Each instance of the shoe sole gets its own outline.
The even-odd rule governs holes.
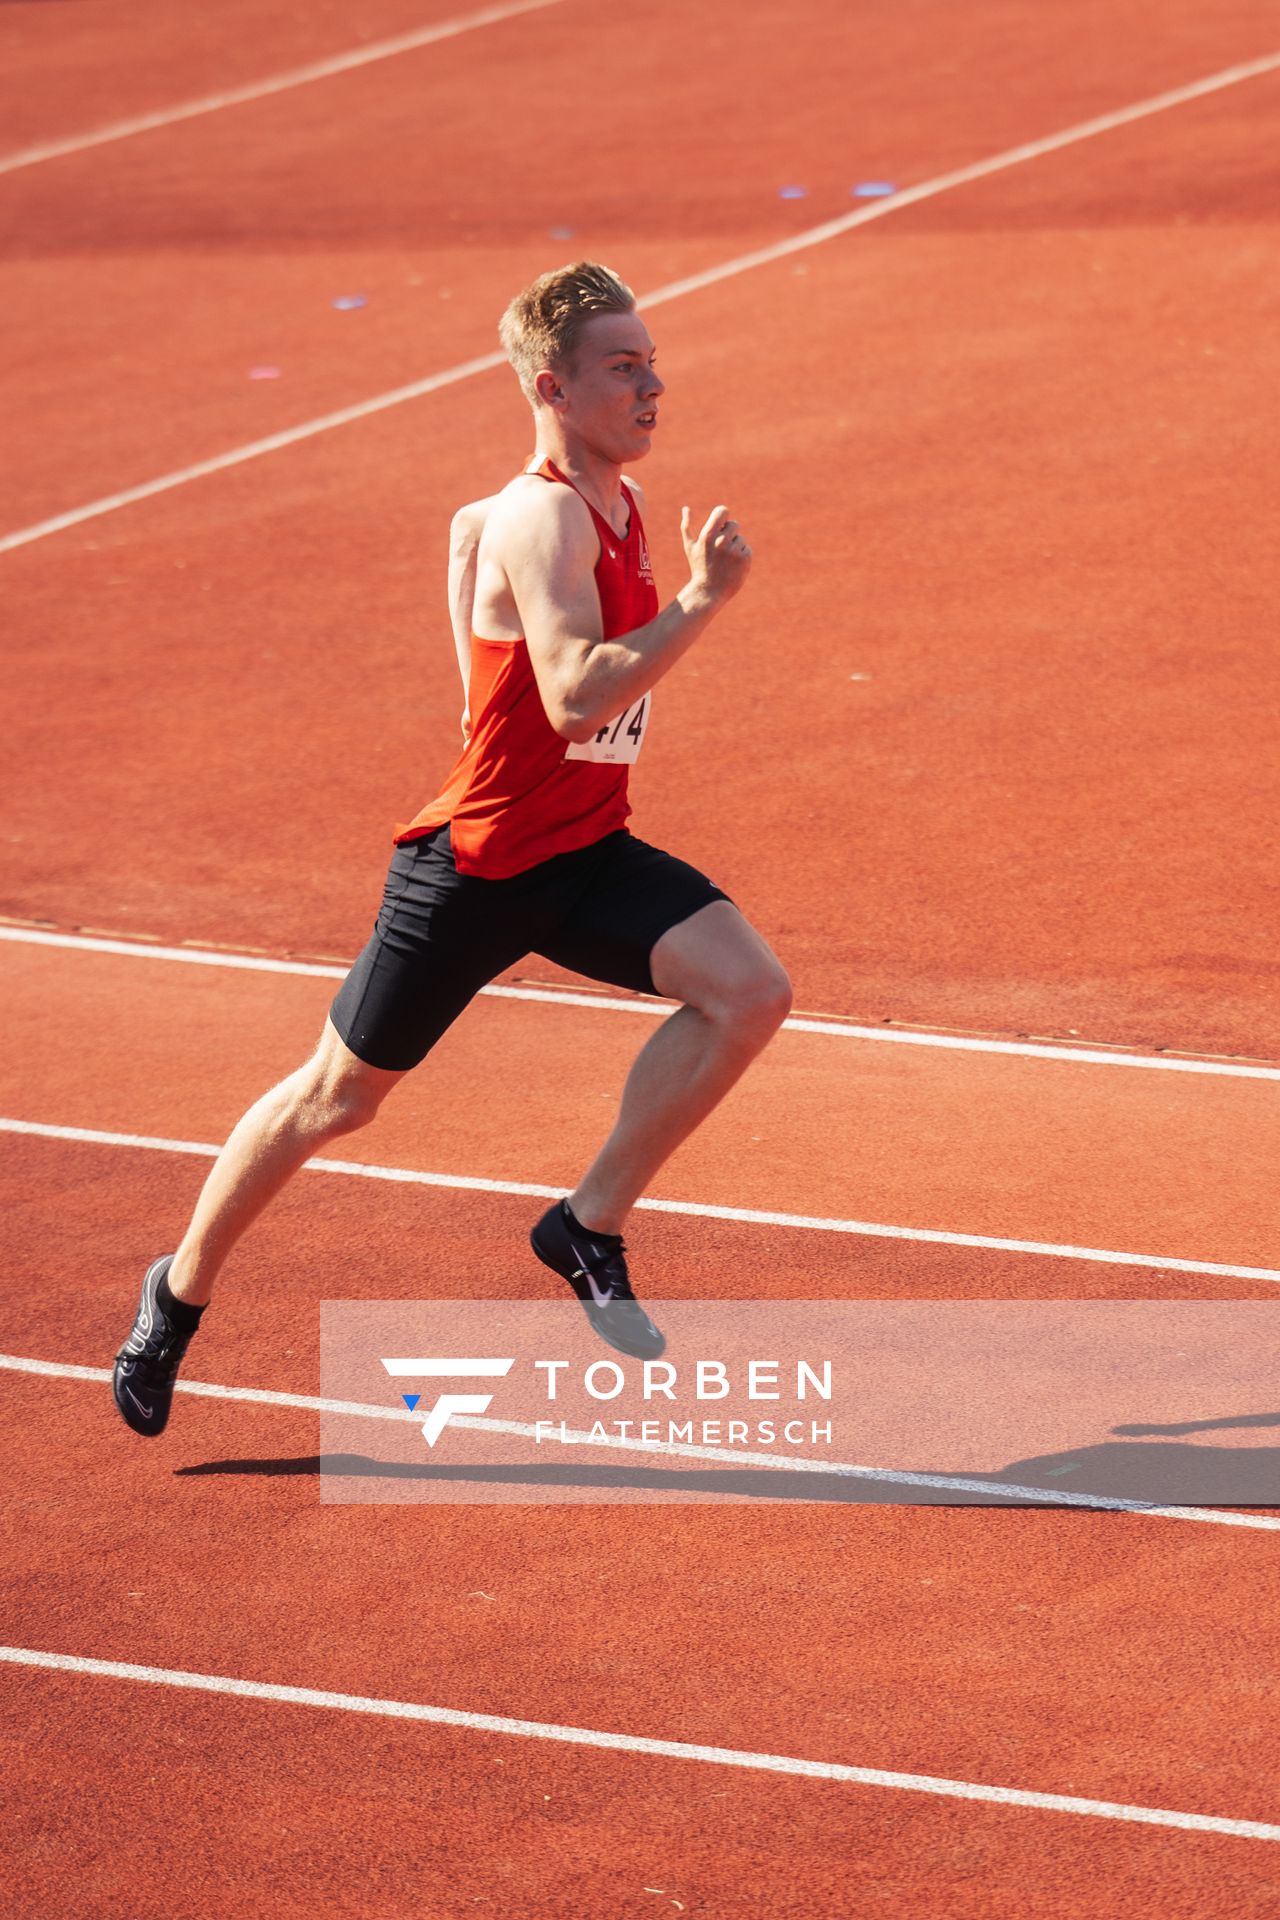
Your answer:
[[[579,1299],[590,1325],[602,1342],[626,1357],[641,1360],[656,1360],[666,1351],[666,1339],[658,1329],[658,1345],[648,1347],[642,1352],[624,1345],[603,1326],[597,1316],[600,1310],[591,1308]]]

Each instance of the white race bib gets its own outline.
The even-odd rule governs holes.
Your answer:
[[[640,750],[648,723],[651,696],[647,693],[640,700],[600,728],[590,741],[582,743],[570,743],[564,756],[565,760],[581,760],[608,763],[634,763]]]

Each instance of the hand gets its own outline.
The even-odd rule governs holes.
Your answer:
[[[726,507],[722,505],[716,507],[699,533],[693,536],[690,507],[682,508],[681,532],[693,586],[718,601],[727,600],[737,593],[745,582],[751,563],[752,551]]]

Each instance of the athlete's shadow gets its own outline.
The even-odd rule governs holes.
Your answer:
[[[723,1467],[672,1469],[548,1463],[544,1465],[462,1464],[381,1461],[357,1454],[330,1454],[283,1459],[209,1462],[174,1470],[187,1476],[215,1474],[310,1475],[330,1480],[363,1479],[524,1487],[602,1489],[704,1494],[726,1497],[884,1503],[920,1502],[921,1489],[888,1482],[811,1472]],[[994,1493],[932,1490],[936,1504],[1024,1505],[1028,1502],[1015,1496],[1002,1497]]]
[[[924,1485],[892,1476],[716,1466],[684,1469],[566,1461],[521,1465],[378,1460],[359,1454],[312,1455],[293,1458],[210,1461],[175,1470],[183,1476],[222,1474],[318,1476],[327,1480],[366,1479],[539,1488],[611,1489],[850,1504],[1023,1506],[1075,1504],[1061,1496],[1162,1506],[1280,1507],[1280,1448],[1186,1444],[1182,1435],[1226,1429],[1280,1427],[1280,1412],[1224,1416],[1169,1426],[1119,1425],[1111,1430],[1119,1439],[1013,1461],[997,1472],[958,1472],[944,1467],[929,1470]],[[1036,1500],[1037,1491],[1057,1498]]]

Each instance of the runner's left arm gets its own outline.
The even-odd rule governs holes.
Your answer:
[[[451,521],[447,588],[450,619],[464,695],[464,708],[461,721],[464,744],[469,740],[471,720],[468,703],[471,645],[478,551],[481,535],[495,495],[461,507]]]

